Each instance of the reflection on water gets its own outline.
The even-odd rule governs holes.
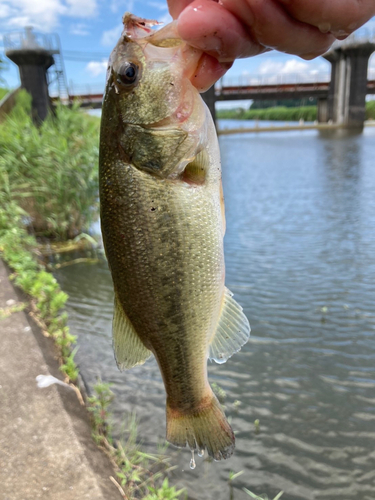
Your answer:
[[[230,497],[227,482],[230,471],[246,471],[234,481],[234,499],[250,498],[241,490],[243,486],[257,493],[267,493],[270,498],[283,489],[287,500],[338,499],[374,500],[375,494],[375,209],[375,129],[366,129],[363,135],[335,139],[309,132],[272,133],[225,136],[220,137],[227,221],[225,244],[227,284],[244,308],[252,327],[252,335],[248,344],[224,365],[209,364],[209,377],[227,392],[226,411],[236,432],[236,453],[230,460],[212,464],[197,457],[195,471],[189,468],[190,451],[170,450],[177,467],[174,478],[187,485],[190,498],[226,500]],[[77,358],[86,381],[92,386],[98,376],[113,383],[116,394],[115,415],[119,427],[125,411],[136,410],[140,420],[140,433],[147,447],[153,447],[165,434],[165,395],[161,378],[154,359],[123,374],[117,371],[111,347],[112,284],[106,263],[94,266],[78,265],[61,269],[57,276],[70,298],[68,306],[73,333],[78,334],[80,347]],[[258,434],[253,423],[257,418],[260,422]]]

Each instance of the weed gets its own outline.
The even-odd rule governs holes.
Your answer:
[[[87,399],[89,404],[88,409],[92,415],[93,427],[93,436],[95,441],[100,444],[105,439],[110,439],[110,430],[111,432],[110,420],[109,407],[114,398],[114,395],[110,388],[111,384],[102,382],[100,379],[94,387],[95,394]]]
[[[313,121],[317,119],[317,106],[313,105],[311,106],[302,106],[292,107],[278,106],[259,109],[252,109],[246,110],[242,108],[229,109],[225,110],[218,110],[218,119],[242,119],[253,120],[296,121],[302,119],[306,121]],[[374,100],[366,102],[366,120],[375,119],[375,102]]]
[[[98,200],[98,154],[99,120],[83,113],[76,107],[69,109],[61,105],[57,107],[55,115],[51,114],[39,128],[34,125],[30,114],[31,98],[24,90],[17,95],[17,104],[5,121],[0,126],[0,176],[5,184],[3,189],[27,214],[29,224],[37,234],[64,240],[75,236],[88,226],[96,216]]]
[[[183,491],[170,486],[166,474],[174,468],[169,466],[168,458],[159,452],[155,455],[141,451],[138,441],[138,422],[135,413],[130,413],[124,423],[123,435],[120,440],[114,440],[111,434],[111,414],[109,409],[114,397],[113,393],[110,388],[111,384],[103,383],[100,379],[94,387],[94,394],[88,398],[89,404],[89,410],[92,416],[93,424],[93,436],[95,440],[109,455],[117,469],[116,473],[119,483],[119,490],[124,492],[124,498],[130,499],[142,497],[150,500],[169,499],[173,500],[179,498]],[[166,449],[165,445],[158,450]],[[162,485],[159,481],[164,478]]]
[[[226,398],[226,394],[225,390],[220,387],[217,383],[213,382],[211,385],[213,391],[217,398],[221,404],[224,404]]]
[[[65,360],[65,364],[64,362],[60,367],[60,369],[73,383],[77,380],[79,373],[78,367],[75,363],[74,358],[78,350],[78,345],[70,354]]]
[[[257,419],[254,421],[255,433],[255,434],[259,434],[260,430],[260,421],[261,420]]]
[[[26,304],[24,303],[20,303],[4,308],[0,308],[0,320],[8,317],[15,312],[18,312],[23,310],[26,306]]]
[[[63,363],[61,369],[74,382],[78,376],[78,370],[74,361],[75,349],[72,353],[71,349],[77,338],[70,334],[67,324],[67,314],[61,311],[65,304],[68,297],[60,288],[54,277],[40,266],[36,259],[36,252],[37,244],[35,238],[27,233],[23,223],[23,210],[19,208],[15,201],[7,196],[6,191],[2,190],[0,194],[0,251],[4,259],[14,271],[10,278],[31,298],[30,306],[37,322],[46,334],[52,336],[61,350],[61,355]]]
[[[245,488],[242,489],[252,498],[258,500],[268,500],[268,496],[264,494],[264,495],[259,496],[253,493],[249,490]],[[283,494],[283,491],[280,491],[273,500],[279,500]]]
[[[149,488],[150,492],[143,500],[174,500],[179,498],[182,493],[183,493],[184,489],[176,491],[174,487],[169,486],[168,478],[165,478],[163,482],[161,487],[157,489],[152,487]]]
[[[229,491],[230,495],[228,499],[233,500],[234,497],[233,484],[232,485],[233,480],[242,475],[244,471],[240,471],[236,473],[230,470],[228,479]]]

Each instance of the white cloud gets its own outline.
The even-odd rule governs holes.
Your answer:
[[[67,10],[66,6],[62,4],[60,0],[40,0],[36,1],[30,0],[19,0],[17,8],[14,7],[14,3],[10,0],[3,0],[2,6],[9,10],[8,11],[9,18],[7,20],[7,25],[13,28],[23,27],[26,25],[32,25],[36,28],[48,31],[57,25],[59,16],[65,14]]]
[[[25,16],[13,16],[7,21],[8,27],[13,28],[22,28],[26,26],[31,24],[29,20],[29,17]],[[32,24],[38,28],[40,28],[39,27],[36,23]]]
[[[70,33],[74,35],[85,36],[90,34],[88,33],[90,33],[86,24],[82,23],[75,23],[70,26]]]
[[[12,12],[10,6],[5,4],[0,4],[0,18],[5,18],[10,16]]]
[[[102,45],[107,46],[114,46],[117,42],[123,30],[123,25],[122,23],[109,30],[103,32],[101,39],[101,41]]]
[[[262,84],[303,82],[322,81],[328,81],[330,77],[329,65],[321,61],[316,61],[308,62],[293,58],[286,61],[274,61],[276,59],[268,58],[259,65],[257,75],[249,75],[249,79],[254,83],[256,81]]]
[[[134,10],[134,4],[135,4],[134,0],[112,0],[110,5],[111,11],[115,13],[119,11],[123,12],[133,12]]]
[[[57,27],[61,16],[80,17],[88,18],[97,14],[97,0],[18,0],[16,5],[14,0],[0,0],[0,19],[6,22],[7,27],[18,28],[28,25],[33,25],[36,29],[44,31],[51,31]]]
[[[107,60],[103,59],[102,61],[90,61],[87,65],[85,69],[94,77],[96,77],[102,74],[105,74],[107,69],[108,64]]]
[[[97,12],[97,4],[96,0],[66,0],[67,5],[68,7],[68,11],[67,15],[74,17],[83,17],[83,18],[96,16]]]

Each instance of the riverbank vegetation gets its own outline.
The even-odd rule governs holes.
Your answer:
[[[308,121],[315,121],[317,118],[317,106],[311,105],[313,106],[305,106],[293,107],[279,106],[266,108],[244,109],[245,108],[223,109],[217,111],[217,118],[222,119],[251,120],[287,121],[297,121],[301,120]],[[375,119],[375,100],[366,102],[366,119],[371,120]]]
[[[93,436],[98,445],[104,450],[113,463],[117,477],[112,479],[125,499],[142,498],[146,500],[172,500],[180,498],[186,489],[177,490],[174,486],[169,486],[168,474],[176,467],[170,465],[170,459],[165,453],[169,443],[163,442],[159,445],[157,454],[146,453],[140,449],[138,438],[138,424],[135,413],[130,414],[124,423],[123,437],[116,441],[112,436],[110,405],[114,397],[109,384],[99,381],[94,388],[95,394],[88,399],[90,411],[93,417]]]
[[[313,121],[317,119],[317,106],[289,107],[278,106],[262,109],[250,109],[246,110],[242,108],[223,110],[218,110],[217,115],[219,119],[261,120],[280,121],[298,121],[302,119],[306,121]]]
[[[6,97],[4,96],[10,91],[6,88],[4,88],[0,87],[0,100],[4,98],[2,97]]]
[[[50,115],[40,127],[35,126],[31,118],[31,98],[25,91],[21,91],[17,97],[17,104],[5,121],[0,124],[0,176],[4,184],[3,188],[25,213],[30,230],[36,235],[64,241],[77,235],[89,226],[97,215],[98,197],[98,155],[99,119],[80,112],[78,108],[69,109],[63,106],[58,106],[54,114]]]
[[[366,106],[366,119],[369,120],[375,120],[375,100],[370,100],[372,101],[367,101]]]
[[[29,235],[23,223],[26,214],[12,199],[8,192],[0,191],[0,255],[13,271],[11,278],[18,287],[30,297],[29,304],[30,314],[35,320],[45,336],[53,338],[60,349],[60,369],[70,381],[75,382],[78,375],[78,369],[74,361],[75,352],[72,348],[76,341],[76,337],[71,334],[67,325],[67,314],[62,311],[68,297],[60,288],[54,276],[46,271],[37,259],[38,254],[37,243],[34,236]]]

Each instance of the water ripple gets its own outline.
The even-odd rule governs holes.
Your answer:
[[[224,365],[208,364],[209,378],[226,391],[226,411],[236,432],[236,454],[228,461],[213,464],[198,458],[195,471],[189,469],[189,452],[169,449],[176,468],[174,478],[187,486],[190,496],[198,500],[230,498],[227,483],[229,471],[246,471],[234,483],[235,500],[246,500],[242,487],[273,497],[282,489],[287,500],[373,500],[375,488],[375,307],[375,167],[375,133],[374,129],[344,139],[320,137],[317,133],[303,132],[221,137],[224,194],[226,199],[227,233],[225,239],[227,284],[251,321],[252,331],[250,342]],[[57,276],[70,298],[68,305],[72,332],[78,335],[80,347],[77,358],[85,379],[92,386],[98,376],[112,383],[116,394],[115,421],[119,430],[125,412],[135,410],[140,418],[140,435],[146,446],[153,450],[165,432],[165,395],[162,380],[154,359],[127,372],[119,372],[115,364],[111,344],[111,322],[113,307],[112,283],[106,263],[95,266],[76,265],[59,270]],[[259,433],[253,423],[257,418],[259,422]]]

